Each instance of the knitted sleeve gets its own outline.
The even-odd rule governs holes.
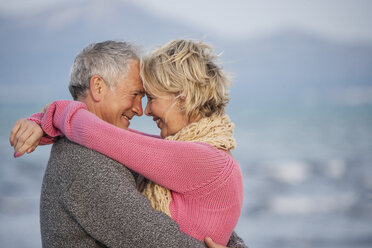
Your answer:
[[[208,144],[201,143],[174,141],[169,141],[139,134],[129,131],[121,129],[102,120],[89,111],[83,103],[71,101],[57,101],[51,104],[41,121],[41,125],[43,129],[49,136],[54,137],[61,132],[72,141],[97,151],[114,159],[147,178],[174,191],[182,193],[195,190],[217,179],[226,168],[226,164],[232,164],[231,157],[225,153]]]
[[[155,138],[157,138],[161,139],[161,136],[157,135],[150,134],[144,133],[134,129],[128,128],[128,131],[130,131],[134,133],[147,136]]]
[[[52,137],[46,134],[45,133],[40,141],[39,145],[44,145],[53,144],[56,140],[57,134],[56,137]],[[34,122],[38,124],[39,125],[41,125],[41,120],[43,116],[43,113],[37,113],[27,118],[26,119]]]

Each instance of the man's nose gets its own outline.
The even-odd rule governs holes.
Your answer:
[[[136,101],[133,107],[133,111],[135,112],[137,116],[142,116],[143,112],[141,99],[140,99]]]

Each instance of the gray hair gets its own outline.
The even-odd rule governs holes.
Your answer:
[[[105,42],[95,43],[89,45],[82,50],[77,56],[72,67],[70,75],[69,90],[75,101],[80,97],[86,97],[86,90],[90,88],[90,80],[92,76],[99,75],[104,80],[111,90],[114,90],[116,85],[120,79],[123,79],[126,75],[128,71],[130,62],[134,61],[139,59],[136,48],[132,45],[126,42],[106,41]]]

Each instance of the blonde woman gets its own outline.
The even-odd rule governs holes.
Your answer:
[[[88,111],[84,103],[71,101],[59,101],[52,103],[43,115],[38,114],[34,116],[48,136],[53,137],[64,135],[72,141],[102,153],[114,159],[143,176],[139,178],[139,189],[150,201],[154,208],[167,214],[179,224],[181,230],[187,234],[202,241],[208,236],[218,243],[226,245],[240,216],[243,199],[243,188],[241,172],[238,162],[233,158],[230,152],[235,146],[233,135],[233,125],[225,112],[225,107],[228,102],[227,86],[230,82],[216,62],[211,47],[204,43],[184,40],[174,40],[150,54],[142,59],[140,71],[148,101],[144,114],[152,117],[161,131],[160,137],[154,137],[137,132],[123,130],[103,121]]]

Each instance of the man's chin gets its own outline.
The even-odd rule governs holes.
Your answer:
[[[130,123],[128,121],[128,124],[122,125],[123,126],[120,128],[125,129],[127,130],[129,127]]]
[[[126,117],[122,116],[119,125],[120,123],[120,128],[124,129],[128,129],[130,124],[130,120]]]
[[[131,123],[127,120],[122,120],[121,122],[114,124],[116,126],[122,129],[128,129],[130,124]]]

